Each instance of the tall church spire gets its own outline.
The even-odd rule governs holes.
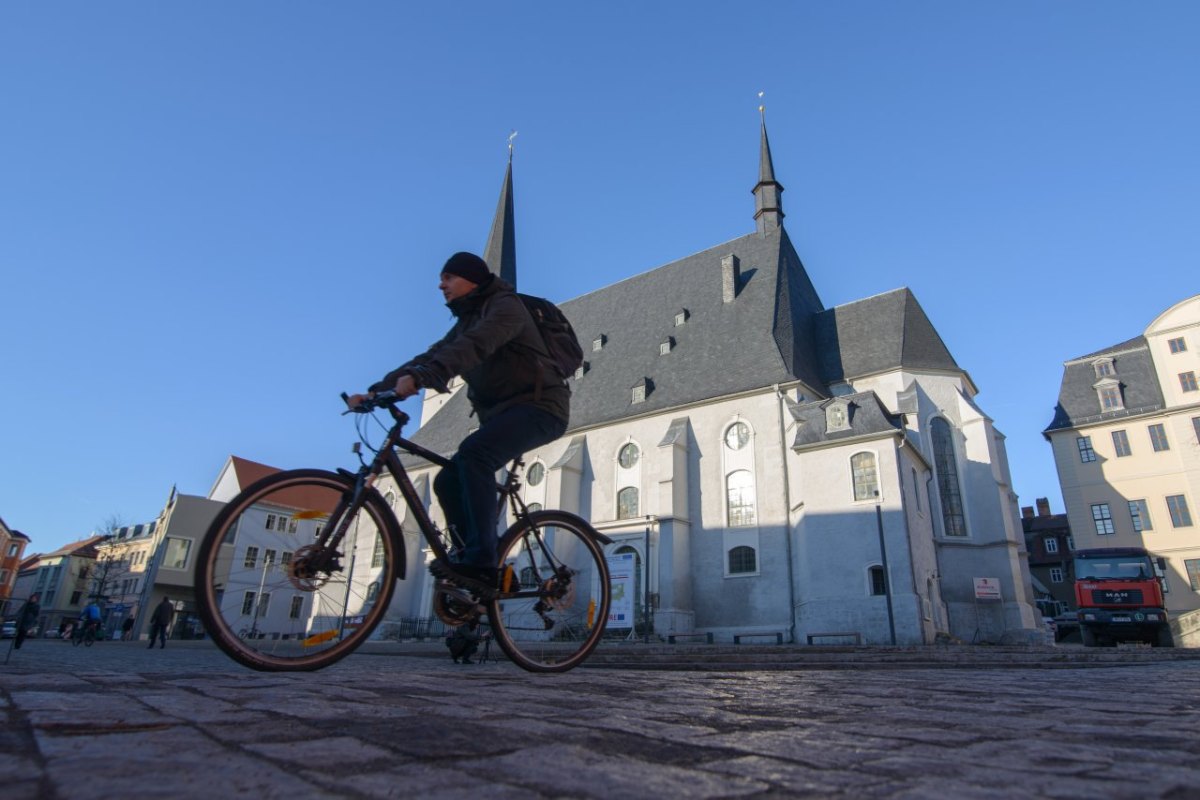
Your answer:
[[[509,137],[509,154],[508,163],[496,212],[488,238],[483,258],[493,273],[498,274],[502,279],[515,287],[517,282],[514,210],[512,183],[512,164],[513,140],[517,134],[515,130]]]
[[[759,181],[753,190],[756,202],[755,216],[757,231],[761,234],[781,227],[784,216],[781,197],[784,188],[775,179],[773,166],[765,122],[765,106],[759,105],[761,121],[760,169]]]

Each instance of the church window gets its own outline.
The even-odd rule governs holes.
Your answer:
[[[374,538],[373,550],[371,564],[372,568],[383,567],[384,560],[383,537],[377,534]]]
[[[592,352],[600,352],[605,345],[607,337],[605,335],[601,335],[592,340]]]
[[[640,456],[640,452],[638,446],[632,442],[624,445],[619,451],[618,460],[619,465],[624,469],[630,469],[636,465]]]
[[[527,475],[527,481],[530,486],[538,486],[543,480],[545,476],[545,466],[540,462],[535,462],[529,469]]]
[[[887,594],[886,579],[885,573],[881,565],[874,565],[869,568],[870,591],[873,596],[881,596]]]
[[[728,428],[725,435],[725,443],[728,448],[735,451],[740,450],[746,446],[750,439],[750,430],[748,425],[743,422],[736,422]]]
[[[639,516],[639,493],[637,487],[625,487],[618,492],[617,499],[617,519],[629,519]]]
[[[675,313],[674,320],[674,325],[677,327],[684,325],[688,318],[689,314],[686,309],[682,309]]]
[[[380,585],[378,581],[375,581],[368,585],[366,600],[368,602],[373,602],[377,598]]]
[[[756,552],[754,548],[745,545],[732,548],[728,554],[728,574],[737,574],[752,573],[757,571]]]
[[[727,478],[728,522],[729,527],[747,527],[755,525],[756,519],[755,487],[753,477],[748,470],[738,470],[729,474]]]
[[[660,344],[660,355],[665,355],[670,353],[674,346],[674,337],[669,337]]]
[[[957,462],[951,428],[948,422],[940,417],[935,417],[931,423],[931,433],[936,473],[944,527],[944,535],[951,537],[962,537],[967,536],[964,510],[958,474]]]
[[[863,451],[852,456],[851,463],[854,492],[854,497],[856,501],[877,499],[879,495],[879,486],[875,454]]]
[[[590,368],[589,362],[583,361],[577,369],[575,370],[574,377],[577,380],[582,378]]]
[[[847,402],[832,402],[826,409],[827,433],[846,430],[850,429],[849,418],[849,410]]]
[[[541,503],[533,502],[526,506],[528,512],[531,513],[543,510],[543,506]]]
[[[634,405],[645,401],[646,397],[646,387],[644,383],[632,387],[631,401]]]

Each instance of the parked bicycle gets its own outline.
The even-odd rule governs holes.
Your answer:
[[[208,632],[221,649],[238,662],[258,670],[314,670],[334,663],[366,641],[385,616],[399,579],[406,577],[407,557],[420,553],[415,540],[409,545],[395,513],[375,486],[385,467],[393,477],[409,513],[434,558],[450,560],[462,543],[431,521],[397,451],[445,467],[449,460],[400,436],[409,419],[393,392],[383,392],[351,410],[358,415],[359,440],[375,455],[368,463],[356,445],[361,467],[357,471],[305,469],[285,471],[265,477],[240,492],[218,514],[198,548],[194,575],[198,610]],[[561,672],[581,664],[600,641],[607,621],[610,601],[609,574],[601,546],[612,542],[578,516],[562,511],[530,511],[520,497],[520,458],[499,487],[501,509],[507,502],[514,521],[499,540],[500,587],[496,593],[476,594],[443,581],[435,582],[430,600],[437,616],[453,627],[486,615],[498,645],[514,663],[534,672]],[[387,410],[394,422],[378,449],[371,447],[364,427],[376,409]],[[407,584],[405,603],[416,603],[415,584]],[[249,628],[257,635],[240,635]]]

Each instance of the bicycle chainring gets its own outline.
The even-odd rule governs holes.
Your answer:
[[[470,593],[447,582],[438,580],[435,585],[433,596],[433,609],[437,617],[446,625],[456,627],[474,620],[478,620],[484,609]]]

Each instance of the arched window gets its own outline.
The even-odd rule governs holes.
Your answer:
[[[380,585],[378,581],[370,583],[367,591],[366,602],[372,602],[377,598]]]
[[[886,594],[886,583],[885,574],[882,566],[875,565],[869,568],[870,591],[872,595],[881,596]]]
[[[727,477],[728,527],[746,527],[755,525],[755,491],[753,477],[749,470],[738,470],[730,473]]]
[[[944,525],[945,536],[964,537],[967,533],[952,433],[950,426],[943,418],[935,417],[931,423],[931,432],[937,481]]]
[[[527,473],[527,482],[529,486],[537,486],[542,482],[545,476],[545,466],[540,462],[535,462],[529,469]]]
[[[527,504],[527,511],[531,513],[534,512],[543,510],[543,505],[540,503],[535,502]]]
[[[624,445],[619,451],[618,460],[619,465],[624,469],[631,469],[637,464],[640,454],[638,446],[632,442]]]
[[[855,501],[876,499],[879,495],[879,488],[875,454],[868,452],[860,452],[851,457],[851,463]]]
[[[728,553],[728,574],[751,573],[757,571],[756,552],[754,548],[747,546],[738,546],[731,549]]]
[[[532,566],[527,566],[521,569],[520,578],[520,583],[522,588],[530,588],[538,585],[537,573]]]
[[[639,495],[637,487],[626,487],[619,491],[617,497],[617,515],[618,519],[627,519],[639,516]]]

